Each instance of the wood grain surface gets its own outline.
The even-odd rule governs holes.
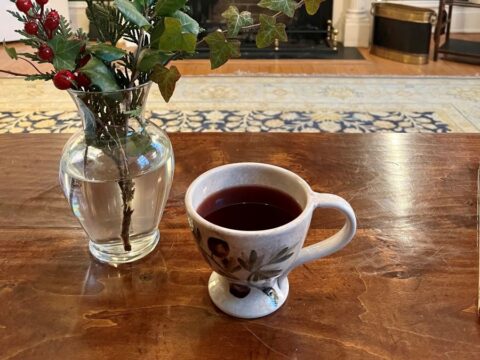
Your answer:
[[[480,156],[480,135],[452,135],[380,134],[363,135],[301,134],[171,134],[177,163],[174,184],[161,226],[161,244],[149,257],[137,263],[116,268],[98,263],[88,253],[86,237],[71,213],[58,185],[57,172],[61,150],[68,137],[64,135],[19,135],[0,135],[0,359],[420,359],[480,359],[480,327],[476,312],[478,285],[478,255],[476,233],[477,172]],[[357,214],[359,229],[352,243],[338,253],[294,270],[289,277],[291,289],[287,303],[273,315],[255,320],[234,319],[218,311],[208,298],[207,285],[210,270],[196,249],[187,224],[183,201],[187,186],[196,176],[215,166],[238,161],[257,161],[279,165],[298,173],[317,191],[336,193],[350,201]],[[333,233],[342,223],[341,217],[333,211],[316,211],[306,243],[313,243]]]

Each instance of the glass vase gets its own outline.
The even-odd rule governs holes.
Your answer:
[[[96,259],[114,265],[136,261],[148,254],[156,247],[160,236],[158,227],[171,187],[174,170],[174,157],[171,143],[166,133],[152,123],[145,120],[143,115],[151,83],[147,83],[130,89],[108,92],[93,92],[69,91],[77,107],[83,123],[83,130],[72,136],[65,146],[61,157],[59,178],[62,188],[74,214],[89,237],[89,250]]]

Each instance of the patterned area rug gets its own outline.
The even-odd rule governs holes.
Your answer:
[[[182,78],[169,105],[164,103],[157,89],[152,89],[148,104],[147,117],[169,132],[355,132],[360,133],[383,132],[428,132],[432,133],[461,132],[480,132],[480,78],[398,77],[355,77],[295,76],[194,76]],[[72,101],[66,93],[54,89],[52,84],[42,82],[28,83],[20,79],[0,79],[0,133],[21,133],[74,132],[82,127]]]

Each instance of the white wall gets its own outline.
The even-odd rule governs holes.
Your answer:
[[[452,32],[467,33],[480,33],[480,9],[455,6],[453,8],[453,15],[451,29]],[[402,1],[391,1],[393,2],[408,5],[429,8],[437,12],[438,10],[439,2],[435,0],[404,0]]]
[[[16,10],[15,4],[7,0],[0,0],[0,41],[6,40],[7,41],[12,41],[19,40],[21,36],[14,32],[16,29],[20,29],[22,26],[22,24],[10,14],[6,10]],[[69,19],[68,6],[68,0],[50,0],[47,5],[48,8],[52,8],[56,9],[59,13]]]

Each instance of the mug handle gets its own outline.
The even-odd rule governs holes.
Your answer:
[[[343,213],[346,219],[346,222],[342,229],[334,235],[324,240],[312,245],[302,248],[297,258],[292,265],[287,273],[299,266],[303,264],[329,255],[341,249],[351,241],[356,231],[356,219],[354,211],[348,202],[344,199],[336,195],[319,193],[313,193],[314,205],[315,209],[322,208],[330,208],[338,210]]]

